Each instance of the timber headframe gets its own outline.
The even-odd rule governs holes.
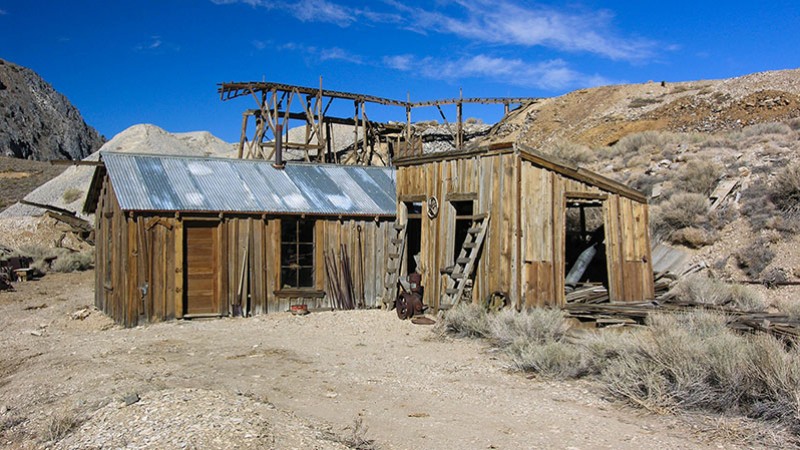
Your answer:
[[[536,102],[540,98],[464,98],[461,94],[456,98],[415,102],[397,100],[368,95],[323,89],[321,78],[319,87],[307,87],[270,82],[234,82],[220,83],[218,90],[221,100],[225,101],[248,95],[255,100],[257,108],[244,110],[238,152],[239,158],[274,160],[276,153],[276,143],[284,149],[299,150],[304,152],[305,161],[371,165],[374,157],[378,157],[384,165],[391,165],[393,157],[422,154],[422,137],[415,134],[411,121],[412,109],[426,107],[436,107],[451,133],[455,149],[460,152],[464,147],[464,130],[462,112],[464,104],[502,104],[506,115],[510,109]],[[377,122],[369,119],[366,109],[367,103],[401,108],[405,109],[405,122]],[[340,160],[340,149],[334,147],[332,125],[353,126],[353,142],[350,146],[351,152]],[[333,100],[353,101],[354,113],[352,117],[336,117],[327,115]],[[291,119],[305,124],[305,138],[290,140],[289,127]],[[451,127],[443,110],[443,105],[456,105],[455,131]],[[389,148],[384,159],[375,148],[383,143]],[[255,129],[248,134],[249,122],[254,122]],[[284,134],[281,139],[275,139],[276,134]]]

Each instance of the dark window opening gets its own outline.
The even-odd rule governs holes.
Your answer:
[[[407,273],[411,273],[419,271],[414,257],[420,253],[421,249],[421,235],[422,213],[422,202],[405,202],[407,214],[406,235],[406,267]]]
[[[281,220],[281,288],[314,288],[314,221],[310,220],[289,218]]]
[[[565,267],[567,290],[569,291],[581,286],[590,285],[601,285],[608,289],[608,281],[603,206],[601,201],[567,200],[566,218]]]
[[[454,247],[451,261],[454,263],[461,250],[473,221],[473,201],[450,201],[455,213]]]

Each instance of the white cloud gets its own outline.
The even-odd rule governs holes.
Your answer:
[[[337,47],[321,48],[292,42],[288,42],[275,47],[279,50],[301,53],[307,56],[311,59],[322,62],[332,60],[336,60],[343,61],[355,64],[364,64],[364,57],[350,52],[344,49]]]
[[[452,34],[474,41],[493,44],[512,45],[528,47],[541,46],[564,51],[593,53],[613,60],[639,60],[652,55],[654,43],[643,39],[618,37],[611,28],[612,15],[609,11],[566,12],[547,6],[523,6],[511,0],[455,0],[464,14],[456,16],[416,8],[409,12],[409,17],[415,17],[414,27]]]
[[[365,8],[357,8],[330,0],[306,0],[284,1],[256,0],[210,0],[216,4],[242,3],[271,10],[283,10],[302,22],[324,22],[346,27],[356,22],[369,25],[386,24],[424,34],[432,32],[454,35],[469,41],[495,45],[531,47],[541,46],[561,51],[590,53],[614,60],[641,60],[654,55],[655,43],[649,40],[635,37],[624,37],[615,32],[612,26],[614,15],[605,9],[597,11],[568,9],[525,3],[518,0],[443,0],[430,3],[436,6],[426,8],[409,6],[396,0],[385,0],[376,4],[388,9],[381,11]]]
[[[176,44],[166,42],[162,40],[161,36],[157,35],[152,35],[148,41],[137,44],[133,49],[139,52],[145,52],[159,54],[169,51],[170,52],[176,52],[180,50],[180,47]]]
[[[598,75],[585,74],[570,68],[565,61],[558,59],[532,63],[517,59],[503,58],[481,54],[473,56],[454,59],[445,59],[429,57],[417,58],[410,55],[387,56],[383,58],[385,66],[398,70],[413,72],[432,79],[449,80],[457,80],[467,78],[478,78],[491,80],[500,83],[524,87],[555,91],[571,88],[581,88],[613,83],[612,81]]]

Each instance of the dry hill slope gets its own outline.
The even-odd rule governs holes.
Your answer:
[[[800,116],[800,69],[757,73],[729,79],[671,83],[654,82],[639,84],[606,86],[575,91],[562,96],[543,100],[514,112],[494,129],[490,139],[494,142],[511,140],[537,147],[559,139],[594,147],[611,145],[628,134],[648,130],[714,132],[737,130],[756,123],[783,121]]]

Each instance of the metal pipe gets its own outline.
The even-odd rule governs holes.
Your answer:
[[[283,138],[282,134],[283,128],[283,124],[276,124],[275,129],[275,161],[273,167],[278,169],[282,169],[286,166],[283,160],[282,149],[282,142]]]

